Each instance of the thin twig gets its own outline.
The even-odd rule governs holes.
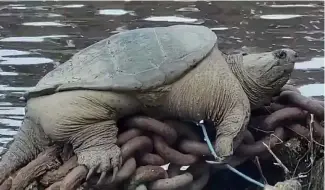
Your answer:
[[[279,143],[275,143],[278,144],[282,144],[283,142],[283,140],[274,134],[273,133],[269,136],[271,137],[272,136],[276,138],[281,142]]]
[[[265,107],[266,111],[270,114],[273,112],[271,111],[270,108]]]
[[[263,172],[259,161],[259,157],[257,156],[255,156],[255,163],[260,173],[261,177],[262,177],[265,184],[268,184],[267,180],[263,174]]]
[[[297,170],[301,161],[302,161],[309,152],[311,150],[309,150],[305,152],[303,156],[299,159],[297,164],[294,170],[292,177],[294,177]]]
[[[308,173],[312,171],[312,168],[309,168],[308,171],[302,172],[298,174],[300,175],[308,175]]]
[[[248,126],[248,127],[257,131],[263,132],[269,134],[269,133],[273,133],[274,131],[275,130],[271,131],[267,131],[262,129],[260,129],[256,127]]]
[[[315,157],[314,150],[313,142],[314,142],[313,134],[314,122],[314,114],[310,114],[309,128],[310,130],[310,144],[309,142],[310,146],[311,153],[310,160],[310,167],[312,170],[312,168],[314,164]],[[313,176],[311,171],[310,176],[310,181],[308,185],[308,190],[310,189],[311,185],[312,178]]]
[[[263,144],[272,155],[280,166],[283,168],[286,175],[287,176],[290,172],[289,170],[281,161],[273,152],[268,145],[267,145],[263,142],[262,142]]]
[[[311,155],[310,157],[311,165],[313,164],[315,159],[314,150],[313,144],[312,142],[314,141],[313,134],[314,117],[314,115],[312,114],[310,114],[310,120],[308,126],[309,124],[310,134],[310,143]]]
[[[296,134],[309,142],[309,139],[304,136],[301,134],[297,132],[290,128],[286,128],[295,133],[296,133]],[[325,146],[318,142],[314,139],[313,142],[318,145],[322,147],[325,147]]]
[[[321,144],[315,140],[313,140],[314,143],[324,148],[325,146]]]

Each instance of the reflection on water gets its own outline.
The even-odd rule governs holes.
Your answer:
[[[15,50],[11,49],[0,49],[0,55],[1,57],[12,56],[22,55],[26,55],[30,54],[30,52],[24,51]]]
[[[315,4],[292,4],[278,5],[274,4],[272,5],[268,5],[269,7],[280,8],[295,7],[317,7],[317,5]]]
[[[24,108],[22,107],[0,107],[0,115],[8,115],[12,116],[13,115],[24,115]]]
[[[47,36],[40,36],[26,37],[28,36],[21,37],[23,36],[19,37],[9,37],[0,39],[0,42],[43,42],[46,38],[50,38],[55,39],[69,37],[68,35],[51,35]]]
[[[16,119],[0,118],[0,122],[4,125],[8,127],[8,126],[11,127],[18,127],[20,126],[22,121],[17,119]],[[8,133],[6,134],[1,134],[4,135],[9,135]]]
[[[324,83],[320,84],[312,84],[302,85],[299,89],[302,94],[302,95],[310,97],[317,96],[324,96]]]
[[[193,7],[185,7],[181,8],[175,10],[177,11],[182,12],[197,12],[201,11],[197,8]]]
[[[295,69],[300,70],[310,70],[315,69],[317,70],[324,69],[324,57],[315,57],[313,58],[309,61],[305,61],[296,63],[295,65]]]
[[[6,85],[0,85],[0,91],[13,91],[24,92],[31,89],[33,87],[14,87]]]
[[[69,5],[58,6],[58,7],[65,8],[80,8],[85,6],[82,4],[71,4]]]
[[[14,139],[11,137],[6,137],[8,138],[4,137],[0,139],[0,143],[3,144],[8,143]]]
[[[197,19],[184,17],[170,16],[153,16],[146,18],[143,20],[150,21],[154,21],[171,22],[176,22],[189,23],[193,23],[199,20]]]
[[[218,42],[221,50],[235,50],[244,46],[253,47],[257,50],[272,50],[285,47],[290,47],[296,50],[302,59],[297,64],[290,83],[300,86],[303,94],[307,96],[319,96],[324,95],[324,7],[323,2],[257,2],[253,1],[229,2],[212,1],[182,2],[175,1],[165,2],[117,2],[113,1],[87,2],[82,3],[58,1],[46,2],[39,1],[37,2],[0,2],[0,92],[0,153],[3,146],[9,142],[20,126],[23,118],[25,102],[21,100],[22,93],[35,85],[41,77],[54,68],[56,64],[64,62],[79,50],[113,34],[132,29],[153,26],[167,26],[175,24],[189,24],[204,25],[212,29],[218,36]]]
[[[275,14],[271,15],[261,15],[260,18],[263,19],[279,20],[282,19],[290,19],[304,16],[302,15],[296,15],[286,14],[288,15],[282,14]]]
[[[121,9],[102,9],[104,10],[99,10],[98,14],[99,13],[101,15],[113,15],[118,16],[120,15],[131,14],[131,15],[135,13],[132,11],[128,11]]]
[[[41,58],[33,57],[28,57],[22,58],[24,57],[21,57],[17,58],[7,58],[0,62],[0,65],[24,65],[41,64],[51,63],[54,61],[48,58],[44,58],[40,57]]]
[[[22,25],[29,26],[58,26],[56,27],[69,26],[61,23],[55,22],[25,22],[27,23],[22,23]]]

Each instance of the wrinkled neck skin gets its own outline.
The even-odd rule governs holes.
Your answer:
[[[269,103],[274,93],[274,89],[270,87],[265,87],[258,83],[258,81],[247,72],[245,71],[242,60],[238,60],[238,59],[242,59],[242,56],[236,56],[237,59],[231,59],[231,56],[225,56],[225,59],[227,63],[228,63],[231,70],[237,78],[248,97],[250,101],[251,107],[252,110],[260,107],[267,103]]]

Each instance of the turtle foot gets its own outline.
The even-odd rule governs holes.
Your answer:
[[[104,148],[88,149],[78,153],[77,155],[78,159],[78,163],[81,165],[85,165],[89,170],[88,175],[87,173],[86,181],[87,181],[96,173],[101,173],[100,177],[97,183],[97,185],[99,185],[103,183],[104,179],[106,179],[107,173],[111,170],[113,170],[113,176],[112,180],[113,182],[118,171],[122,164],[121,150],[118,146],[114,144],[115,145],[107,146],[112,148],[108,148],[110,149]]]
[[[228,157],[232,155],[233,155],[233,138],[224,136],[221,136],[217,138],[215,145],[215,149],[216,153],[220,160],[221,161],[223,161]]]

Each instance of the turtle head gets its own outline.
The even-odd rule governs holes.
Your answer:
[[[290,49],[278,49],[273,51],[260,53],[243,55],[243,64],[244,68],[249,75],[260,85],[274,90],[274,94],[278,90],[284,85],[286,84],[289,79],[294,68],[294,65],[298,55],[294,50]]]
[[[269,52],[255,53],[241,53],[233,55],[229,55],[225,56],[226,60],[233,72],[239,80],[243,88],[249,99],[251,104],[251,108],[254,109],[259,107],[270,102],[274,94],[278,93],[282,87],[286,84],[289,79],[291,74],[294,69],[294,65],[296,60],[298,56],[296,52],[290,49],[280,49]]]

